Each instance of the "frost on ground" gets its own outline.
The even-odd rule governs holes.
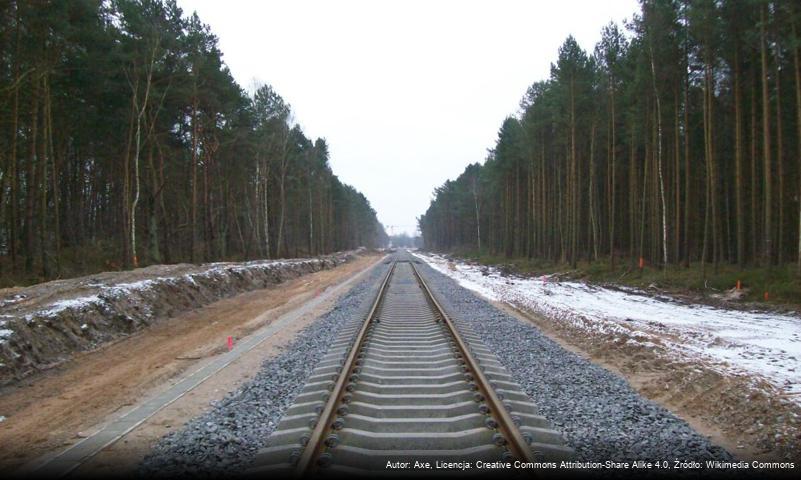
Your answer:
[[[233,263],[157,265],[131,271],[101,273],[84,277],[48,282],[21,289],[9,289],[6,295],[0,290],[0,385],[9,383],[62,362],[78,351],[90,349],[109,341],[137,331],[159,320],[250,290],[266,287],[303,274],[333,267],[353,257],[353,251],[314,258],[287,260],[267,260]]]
[[[667,406],[687,418],[695,418],[714,431],[721,431],[735,454],[801,459],[801,375],[798,371],[801,348],[801,319],[788,315],[730,310],[702,305],[685,304],[670,299],[649,297],[647,293],[634,290],[622,291],[574,282],[565,282],[546,277],[530,278],[502,275],[495,269],[450,260],[437,255],[417,254],[433,268],[454,279],[462,286],[490,300],[505,303],[521,311],[532,313],[530,320],[544,331],[583,351],[592,359],[622,372],[640,393]]]
[[[555,281],[547,276],[534,278],[504,277],[496,269],[449,261],[441,256],[418,254],[435,269],[456,279],[461,285],[495,301],[505,302],[515,307],[532,311],[560,321],[569,322],[583,330],[612,337],[621,336],[628,342],[638,342],[646,347],[662,347],[680,356],[695,358],[725,373],[758,376],[789,394],[788,398],[801,402],[801,377],[801,318],[788,315],[720,309],[704,305],[690,305],[655,299],[643,294],[619,291],[578,282]]]

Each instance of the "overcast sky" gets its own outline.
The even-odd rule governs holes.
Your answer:
[[[389,233],[415,232],[416,218],[426,210],[435,187],[459,175],[469,163],[483,162],[505,116],[516,113],[519,101],[530,83],[547,78],[559,46],[572,33],[583,48],[591,52],[600,36],[600,29],[609,22],[630,19],[637,8],[637,0],[513,0],[459,1],[229,0],[177,0],[187,16],[195,10],[219,38],[223,57],[238,83],[250,91],[255,82],[270,83],[293,108],[295,118],[309,138],[324,137],[330,146],[330,165],[341,180],[352,185],[365,194]]]

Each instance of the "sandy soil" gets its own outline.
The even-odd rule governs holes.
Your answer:
[[[0,468],[11,469],[49,452],[59,451],[97,429],[106,420],[196,366],[200,360],[226,350],[226,337],[231,334],[236,341],[321,293],[328,287],[342,282],[377,262],[380,258],[373,255],[360,257],[339,267],[310,274],[261,290],[252,291],[185,313],[95,351],[81,354],[67,363],[43,375],[0,391],[0,414],[8,417],[0,425]],[[316,316],[309,314],[247,353],[200,386],[153,417],[93,460],[92,467],[101,471],[113,461],[115,473],[120,470],[120,462],[134,466],[157,439],[207,408],[210,401],[220,398],[246,380],[265,358],[270,356]],[[318,314],[331,306],[333,300],[322,305]]]
[[[585,332],[575,331],[563,322],[555,322],[529,311],[523,311],[501,302],[492,302],[499,308],[525,321],[533,323],[546,335],[567,349],[624,377],[634,389],[647,398],[663,406],[687,422],[698,432],[711,438],[713,442],[725,448],[734,455],[745,460],[776,460],[788,454],[795,456],[792,452],[773,450],[773,442],[766,442],[764,436],[775,432],[754,427],[753,419],[773,412],[777,415],[784,413],[776,403],[776,399],[761,393],[750,384],[752,380],[746,377],[731,377],[723,375],[698,363],[683,363],[679,361],[670,361],[657,355],[653,351],[622,340],[615,342],[608,339],[587,336]],[[753,391],[747,400],[748,406],[743,406],[742,391]],[[790,429],[783,435],[793,435],[799,433],[794,429]]]

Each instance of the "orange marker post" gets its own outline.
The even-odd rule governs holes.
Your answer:
[[[736,290],[741,290],[741,282],[738,278],[736,286]]]
[[[644,268],[645,262],[643,257],[640,257],[639,260],[639,269],[643,270],[642,269]]]
[[[228,349],[230,352],[233,348],[233,338],[232,336],[228,336],[227,339],[227,343]]]
[[[767,301],[769,300],[769,295],[768,291],[765,291],[764,294],[764,300]]]

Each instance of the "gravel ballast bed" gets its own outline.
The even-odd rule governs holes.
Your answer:
[[[566,350],[542,334],[535,326],[523,322],[497,309],[489,303],[423,263],[419,267],[440,301],[456,322],[469,324],[539,407],[540,411],[563,435],[579,461],[690,460],[732,460],[731,455],[696,432],[685,422],[658,405],[640,396],[620,377]],[[253,379],[212,406],[208,412],[192,420],[181,429],[162,438],[140,465],[139,476],[215,477],[236,475],[246,470],[299,392],[318,361],[325,353],[341,327],[357,316],[362,319],[375,295],[381,277],[388,267],[384,264],[374,270],[339,301],[335,308],[304,329],[274,357],[266,361]]]
[[[541,333],[534,325],[525,323],[499,310],[452,279],[436,271],[421,261],[420,270],[443,305],[457,323],[464,322],[472,327],[538,406],[540,411],[563,435],[579,461],[690,460],[702,462],[706,460],[732,460],[730,454],[693,430],[688,424],[660,406],[646,399],[633,390],[623,378],[565,349]]]
[[[326,352],[342,326],[357,317],[363,318],[376,294],[380,278],[386,271],[387,266],[383,264],[373,270],[344,296],[333,309],[302,330],[294,340],[281,349],[281,353],[264,362],[260,371],[244,385],[221,400],[212,404],[211,410],[193,419],[182,428],[162,438],[140,465],[139,477],[231,476],[244,471],[278,424],[285,410],[291,405],[319,360]]]

